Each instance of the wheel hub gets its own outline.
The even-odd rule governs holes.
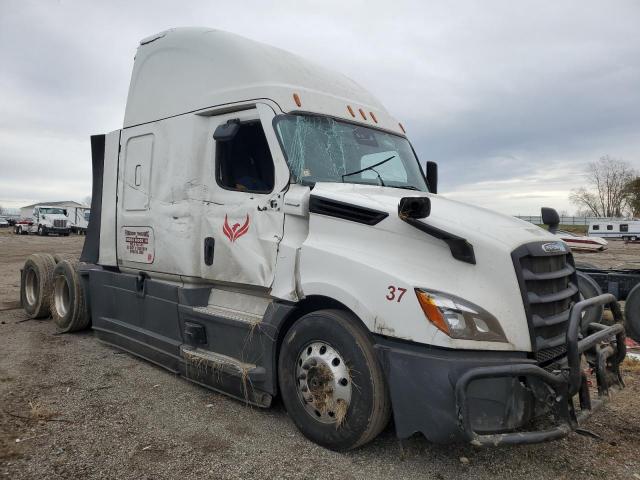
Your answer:
[[[64,276],[59,276],[55,279],[53,292],[54,298],[54,305],[56,312],[60,317],[64,317],[70,309],[70,296],[69,287],[67,282]]]
[[[35,272],[32,268],[28,268],[26,272],[25,285],[25,295],[27,303],[31,306],[35,304],[38,293],[39,286],[37,276]]]
[[[352,390],[352,382],[348,367],[339,352],[325,342],[315,341],[304,347],[298,356],[296,366],[296,379],[298,396],[306,411],[317,421],[328,424],[335,423],[339,425],[343,422],[350,403]]]

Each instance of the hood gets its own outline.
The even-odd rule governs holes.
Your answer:
[[[430,216],[420,221],[468,240],[473,244],[473,239],[480,239],[484,242],[495,244],[510,251],[527,242],[557,240],[555,236],[543,229],[520,219],[468,204],[446,198],[442,195],[388,187],[337,183],[317,183],[312,192],[313,195],[387,212],[391,215],[396,215],[400,199],[404,197],[429,197],[431,202],[431,211]],[[379,228],[385,228],[382,223]]]

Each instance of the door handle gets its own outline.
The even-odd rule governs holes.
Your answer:
[[[215,239],[212,237],[206,237],[204,240],[204,260],[205,264],[209,266],[213,264],[214,254]]]

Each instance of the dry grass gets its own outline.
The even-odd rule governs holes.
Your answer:
[[[59,415],[59,413],[53,411],[47,408],[47,407],[36,401],[30,401],[29,404],[30,409],[29,412],[29,417],[34,420],[49,420]]]

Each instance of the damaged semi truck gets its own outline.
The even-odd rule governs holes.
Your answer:
[[[401,124],[370,94],[352,80],[283,51],[228,33],[204,28],[178,28],[142,39],[135,58],[123,129],[91,138],[93,169],[92,217],[79,264],[39,254],[28,260],[22,274],[22,302],[31,316],[51,315],[64,332],[91,326],[99,339],[155,363],[194,382],[264,408],[279,396],[296,426],[312,441],[337,451],[357,447],[377,437],[392,417],[400,439],[419,432],[434,442],[469,441],[479,445],[537,442],[565,437],[607,394],[609,387],[622,384],[618,368],[625,355],[624,330],[614,296],[607,294],[581,301],[572,254],[563,243],[544,230],[520,220],[447,199],[437,193],[437,166],[429,161],[424,172]],[[609,304],[619,321],[612,325],[584,321],[588,307]]]

